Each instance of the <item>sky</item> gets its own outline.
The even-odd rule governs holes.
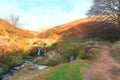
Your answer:
[[[19,16],[20,20],[20,22],[18,23],[22,24],[18,27],[25,29],[36,31],[40,31],[54,26],[62,24],[86,17],[86,14],[92,4],[92,0],[0,0],[0,17],[5,19],[5,18],[10,16],[12,14]]]

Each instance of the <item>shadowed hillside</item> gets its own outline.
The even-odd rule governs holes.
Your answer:
[[[87,24],[87,23],[92,21],[92,19],[90,18],[86,18],[88,19],[82,19],[71,22],[66,24],[60,25],[55,27],[42,32],[37,35],[42,38],[50,37],[56,35],[60,37],[67,36],[77,36],[84,33],[82,29],[84,26],[83,24]],[[90,27],[92,27],[91,25]]]
[[[58,40],[58,38],[73,37],[79,37],[81,36],[83,38],[92,38],[97,36],[92,34],[94,34],[94,31],[92,30],[96,30],[98,28],[99,31],[100,29],[104,32],[106,32],[108,28],[108,32],[110,30],[113,30],[114,28],[116,29],[113,31],[117,32],[115,30],[118,30],[118,28],[115,24],[111,23],[107,23],[101,20],[101,17],[90,17],[92,18],[87,18],[74,21],[66,24],[60,25],[55,27],[42,32],[38,34],[38,37],[43,38],[53,38],[53,39],[57,38]],[[103,28],[106,28],[104,31]],[[114,27],[115,25],[116,27]],[[110,33],[106,33],[108,34]],[[101,35],[101,32],[100,33]]]

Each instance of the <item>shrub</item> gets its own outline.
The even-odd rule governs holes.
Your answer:
[[[10,54],[6,59],[6,64],[11,66],[15,66],[19,65],[23,63],[23,59],[22,56],[17,53],[15,53],[15,54],[11,56]]]
[[[8,65],[2,64],[0,67],[0,75],[9,70],[10,66]]]

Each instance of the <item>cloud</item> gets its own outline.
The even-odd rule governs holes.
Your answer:
[[[61,24],[78,19],[86,17],[85,15],[86,11],[90,8],[91,4],[91,0],[10,0],[12,1],[6,0],[0,0],[0,17],[3,17],[8,16],[12,13],[13,13],[20,16],[21,20],[22,25],[23,24],[22,28],[28,29],[31,30],[41,30],[47,27],[49,27]]]

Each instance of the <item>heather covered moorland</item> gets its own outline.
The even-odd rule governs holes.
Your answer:
[[[19,21],[20,17],[13,14],[6,18],[0,18],[0,80],[120,80],[120,4],[120,0],[95,0],[88,5],[88,3],[83,1],[83,5],[78,4],[75,2],[82,2],[77,0],[74,2],[66,0],[65,5],[57,0],[48,0],[48,3],[41,0],[39,1],[36,0],[34,1],[31,0],[32,4],[27,1],[28,0],[22,2],[27,4],[25,9],[23,4],[21,10],[17,12],[22,16],[22,20],[25,26],[21,26]],[[84,9],[79,12],[78,8],[82,9],[83,6],[87,8],[88,7],[85,18],[83,18],[82,14],[84,13]],[[59,24],[51,27],[47,25],[49,25],[58,23],[60,18],[61,19]],[[40,6],[36,4],[39,3],[44,4]],[[41,26],[37,26],[38,22],[40,22]],[[19,7],[22,4],[20,0]],[[22,12],[23,7],[25,11]],[[28,23],[26,20],[30,21],[28,25]],[[37,30],[41,28],[44,30]],[[41,9],[40,13],[38,9]],[[39,13],[33,13],[37,11]],[[79,17],[80,14],[82,17],[80,18]],[[30,28],[28,30],[24,28]],[[0,3],[5,3],[4,1]],[[16,1],[15,4],[18,4]],[[9,8],[10,8],[15,5],[13,5]],[[43,9],[43,5],[45,5],[44,7]],[[29,12],[29,14],[25,12]],[[0,16],[2,15],[0,12]],[[24,18],[23,20],[23,16],[25,16]],[[69,3],[69,5],[66,4]],[[0,7],[1,9],[1,4]]]

